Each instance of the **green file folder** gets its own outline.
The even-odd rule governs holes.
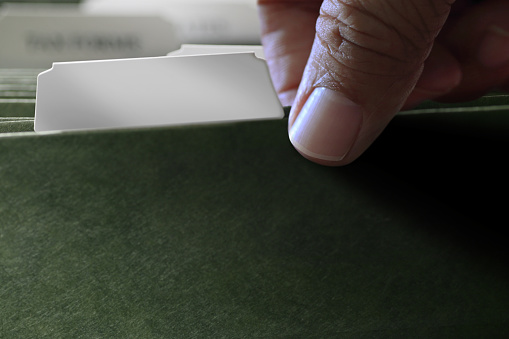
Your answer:
[[[0,223],[0,338],[472,338],[501,338],[509,335],[509,259],[505,235],[507,226],[509,98],[500,94],[470,104],[450,105],[428,103],[412,113],[400,114],[367,152],[353,164],[340,168],[321,167],[302,158],[288,142],[285,120],[232,123],[210,125],[82,132],[40,135],[33,133],[34,98],[4,95],[0,100]]]

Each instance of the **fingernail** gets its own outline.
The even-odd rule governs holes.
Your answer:
[[[487,31],[481,43],[478,56],[480,62],[487,68],[496,68],[502,66],[507,63],[509,63],[509,32],[498,26],[490,26]]]
[[[347,155],[356,140],[362,121],[362,112],[361,107],[337,92],[326,88],[316,88],[312,93],[297,116],[295,121],[290,128],[289,134],[291,142],[298,151],[310,157],[327,161],[340,161]]]

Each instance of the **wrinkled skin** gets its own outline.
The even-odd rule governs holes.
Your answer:
[[[361,155],[381,132],[399,110],[412,107],[426,99],[453,101],[472,99],[492,89],[509,87],[509,35],[505,44],[496,39],[487,41],[486,36],[494,27],[502,29],[502,38],[509,30],[509,0],[486,0],[482,2],[463,0],[320,0],[258,0],[262,31],[262,41],[275,87],[283,105],[293,105],[288,128],[293,125],[300,111],[315,88],[323,87],[339,92],[362,108],[362,125],[351,148],[344,158],[336,161],[325,160],[302,154],[311,160],[326,165],[343,165],[351,162]],[[493,47],[497,43],[502,46]]]

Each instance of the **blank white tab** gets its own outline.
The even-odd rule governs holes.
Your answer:
[[[257,57],[261,59],[265,59],[263,48],[261,45],[216,45],[194,44],[183,44],[180,49],[168,53],[169,56],[181,56],[202,55],[223,54],[242,53],[246,53],[250,52],[254,53]]]
[[[81,130],[88,129],[122,128],[249,120],[282,118],[284,114],[283,110],[272,84],[266,62],[258,58],[252,53],[189,56],[172,56],[149,58],[62,63],[55,63],[51,69],[40,74],[38,80],[36,104],[35,131]]]
[[[260,28],[256,0],[101,0],[97,1],[86,1],[82,3],[82,10],[88,13],[99,14],[132,15],[148,14],[153,15],[159,15],[171,22],[176,26],[178,37],[182,43],[237,44],[251,44],[260,43]]]

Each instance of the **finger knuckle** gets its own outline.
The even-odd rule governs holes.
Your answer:
[[[381,62],[385,60],[387,64],[399,67],[403,64],[418,62],[422,62],[431,47],[440,27],[442,17],[446,16],[445,9],[451,7],[444,1],[444,6],[436,5],[437,0],[433,1],[434,6],[416,5],[416,1],[408,0],[388,0],[384,1],[364,0],[328,0],[323,3],[317,23],[317,34],[323,43],[329,45],[331,51],[350,50],[352,60],[366,66],[365,61],[377,59]]]

